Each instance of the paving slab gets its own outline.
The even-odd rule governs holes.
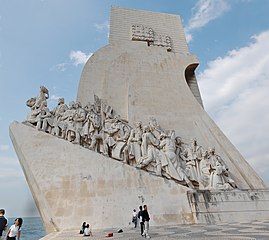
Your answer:
[[[258,222],[257,221],[248,223],[231,223],[227,224],[207,225],[173,225],[169,226],[157,227],[150,227],[150,233],[151,239],[162,240],[172,240],[170,239],[187,240],[189,239],[194,240],[198,239],[201,240],[269,240],[269,219],[268,221]],[[116,239],[137,240],[141,240],[145,239],[140,234],[140,228],[128,228],[123,228],[123,233],[118,233],[118,229],[93,230],[93,237],[84,237],[77,232],[79,231],[70,230],[57,233],[52,233],[41,239],[44,240],[76,240],[80,239],[89,240]],[[113,237],[107,237],[108,233],[113,233]]]

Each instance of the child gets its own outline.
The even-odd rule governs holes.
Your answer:
[[[20,240],[21,233],[21,229],[22,223],[23,222],[22,218],[17,218],[14,223],[9,229],[6,235],[5,239],[8,240],[16,240],[16,237],[18,237],[18,240]]]
[[[133,211],[133,216],[132,221],[134,224],[135,229],[137,225],[137,214],[135,208]]]

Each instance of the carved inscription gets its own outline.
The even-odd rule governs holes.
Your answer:
[[[142,41],[153,42],[154,40],[154,32],[152,28],[141,25],[132,25],[132,40]]]
[[[159,34],[155,32],[152,28],[139,24],[137,25],[132,25],[132,35],[131,39],[135,41],[146,41],[148,44],[148,46],[158,46],[163,47],[167,49],[167,51],[172,51],[172,40],[170,36]]]

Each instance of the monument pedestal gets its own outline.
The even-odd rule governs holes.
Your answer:
[[[196,223],[209,224],[229,223],[234,222],[249,222],[257,220],[261,221],[268,220],[269,212],[269,190],[243,190],[221,191],[196,190],[192,191],[188,191],[187,194],[191,209],[194,215]]]

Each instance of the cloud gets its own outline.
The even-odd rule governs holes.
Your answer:
[[[206,109],[215,121],[251,164],[261,175],[265,171],[269,172],[269,152],[268,148],[269,138],[269,110],[269,100],[268,96],[269,92],[269,56],[266,49],[269,49],[269,30],[252,37],[252,42],[245,47],[228,52],[226,56],[218,58],[208,63],[208,68],[202,72],[198,73],[197,77],[200,87]]]
[[[50,99],[53,100],[58,100],[60,97],[53,94],[53,95],[50,96]]]
[[[109,29],[110,27],[109,22],[107,21],[103,22],[105,23],[97,24],[98,23],[94,24],[95,28],[99,31],[105,31]]]
[[[69,66],[74,65],[72,66],[84,65],[87,61],[92,55],[94,53],[90,53],[88,54],[81,51],[74,51],[72,50],[69,55],[69,58],[70,62],[64,62],[56,65],[50,68],[51,71],[55,70],[63,72],[67,70]]]
[[[227,1],[225,0],[199,0],[193,8],[192,11],[192,16],[189,21],[188,24],[185,29],[187,42],[188,41],[189,43],[192,39],[192,37],[191,32],[198,29],[203,27],[211,21],[223,15],[223,13],[224,13],[230,9],[230,7]]]
[[[10,149],[9,145],[0,145],[0,151],[8,151]]]
[[[67,67],[67,63],[61,63],[56,65],[51,69],[57,69],[57,70],[62,72],[66,71]]]
[[[81,64],[83,64],[83,66],[92,55],[92,53],[87,54],[81,51],[71,51],[69,56],[71,61],[73,65],[77,66]]]

